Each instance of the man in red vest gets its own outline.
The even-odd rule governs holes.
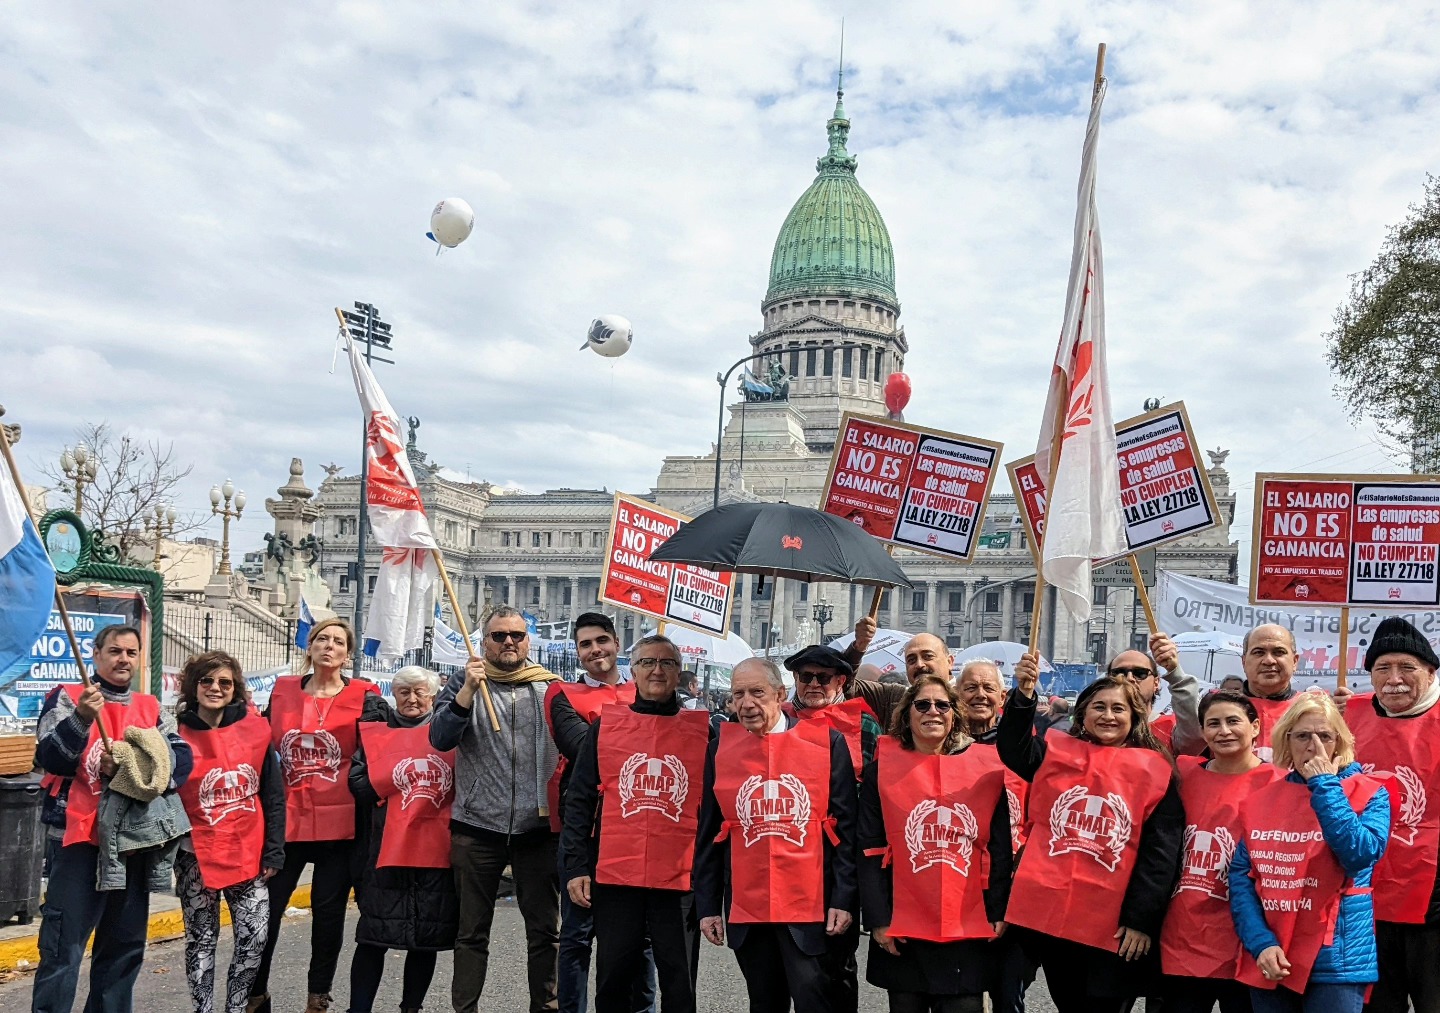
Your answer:
[[[577,655],[584,672],[579,682],[554,682],[546,696],[546,716],[561,759],[555,777],[556,792],[551,801],[552,828],[560,830],[563,804],[577,757],[589,737],[593,724],[604,705],[617,702],[628,704],[636,699],[636,686],[618,665],[619,644],[613,620],[601,613],[587,612],[576,618],[573,629]],[[582,1013],[586,1008],[592,945],[595,937],[590,908],[573,903],[564,885],[568,882],[563,854],[560,859],[561,919],[557,985],[558,1013]],[[647,976],[639,981],[630,1011],[640,1013],[654,1008],[654,968],[651,962]]]
[[[1261,735],[1256,744],[1256,752],[1267,761],[1271,758],[1271,731],[1297,694],[1292,684],[1298,661],[1297,645],[1293,633],[1286,627],[1275,624],[1262,624],[1247,632],[1242,640],[1242,662],[1245,674],[1243,693],[1252,700],[1260,716]],[[1198,754],[1203,750],[1203,740],[1200,745],[1176,743],[1177,751]],[[1337,706],[1344,710],[1344,702],[1337,696]]]
[[[774,662],[759,658],[742,661],[731,674],[738,721],[723,723],[707,754],[694,879],[701,933],[714,945],[730,943],[746,981],[751,1013],[782,1013],[794,1005],[795,1013],[828,1013],[831,1007],[827,940],[844,935],[853,921],[857,898],[857,801],[854,769],[844,737],[816,722],[801,722],[783,711],[786,687]]]
[[[1440,660],[1426,637],[1402,617],[1389,617],[1379,624],[1363,659],[1376,692],[1354,697],[1345,709],[1346,721],[1356,737],[1356,759],[1387,781],[1395,817],[1387,850],[1371,876],[1376,920],[1375,932],[1379,977],[1366,1009],[1372,1013],[1405,1013],[1411,1001],[1415,1010],[1440,1009],[1440,800],[1440,686],[1435,676]]]
[[[32,1013],[71,1013],[87,939],[95,932],[87,1013],[131,1013],[134,986],[142,965],[147,932],[152,852],[133,854],[127,861],[124,889],[97,892],[97,810],[116,766],[100,740],[97,720],[103,713],[105,729],[114,741],[122,738],[126,727],[159,728],[166,734],[172,757],[171,790],[186,781],[194,762],[190,746],[179,735],[173,715],[162,713],[156,697],[132,691],[130,682],[141,665],[141,631],[127,624],[103,628],[94,640],[95,681],[58,687],[45,699],[37,729],[36,759],[51,786],[41,819],[49,828],[49,875],[39,939],[39,965],[33,984]]]
[[[561,877],[574,908],[592,915],[597,945],[595,1013],[629,1013],[652,971],[646,950],[650,941],[665,1013],[695,1013],[698,931],[691,882],[705,753],[711,733],[708,712],[683,708],[677,694],[682,659],[675,644],[663,636],[647,636],[630,651],[637,695],[630,704],[609,704],[595,720],[577,756],[566,799],[561,844]]]

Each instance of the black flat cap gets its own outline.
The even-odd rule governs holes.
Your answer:
[[[853,668],[841,653],[830,647],[821,645],[812,645],[803,649],[785,660],[784,667],[791,671],[795,671],[802,665],[810,665],[832,670],[847,676],[853,676]]]

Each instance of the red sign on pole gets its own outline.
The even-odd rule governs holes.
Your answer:
[[[1261,474],[1256,477],[1250,596],[1253,603],[1440,607],[1440,480],[1427,476],[1378,476]]]
[[[650,561],[649,555],[691,518],[624,494],[616,494],[598,600],[720,637],[727,636],[733,595],[733,573],[719,573],[694,566]]]
[[[844,417],[821,504],[823,511],[852,521],[883,541],[965,561],[973,558],[1002,445],[985,440],[847,413]]]

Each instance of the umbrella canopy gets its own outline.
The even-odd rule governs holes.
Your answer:
[[[904,573],[886,551],[882,543],[855,524],[814,509],[786,503],[728,504],[711,510],[686,523],[648,557],[653,561],[691,564],[719,570],[768,575],[804,581],[833,581],[885,587],[911,586]]]
[[[979,643],[963,650],[954,656],[956,670],[967,661],[978,659],[994,662],[1003,676],[1009,678],[1014,676],[1016,664],[1028,650],[1028,646],[1015,642],[994,641]],[[1050,663],[1042,656],[1039,660],[1041,674],[1054,671]]]
[[[861,663],[874,665],[884,673],[896,671],[905,672],[905,665],[902,653],[905,645],[914,634],[890,629],[878,629],[866,653],[863,657]],[[831,646],[842,652],[853,644],[855,637],[852,631],[831,641]]]
[[[674,624],[668,624],[664,635],[679,647],[686,667],[702,662],[731,667],[754,656],[753,650],[743,639],[733,632],[723,639]]]

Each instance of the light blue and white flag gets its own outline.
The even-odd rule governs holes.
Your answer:
[[[18,489],[8,473],[0,477],[0,673],[22,658],[28,658],[36,639],[45,631],[54,601],[56,585],[55,570],[31,520]]]
[[[460,633],[441,620],[437,606],[434,622],[433,636],[431,648],[431,659],[433,663],[460,666],[466,665],[470,658],[464,639]],[[476,657],[481,655],[480,632],[476,631],[472,636],[471,641],[475,648]]]
[[[306,599],[302,593],[296,627],[295,640],[295,646],[305,650],[308,646],[308,638],[315,622],[312,612]]]

